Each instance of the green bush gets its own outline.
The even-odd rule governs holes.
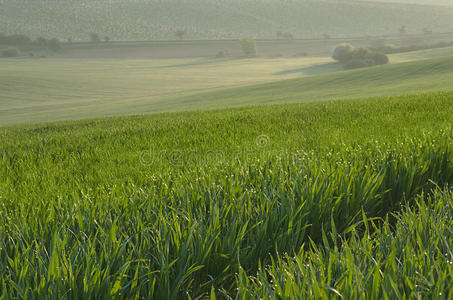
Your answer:
[[[373,55],[373,59],[377,66],[378,65],[382,65],[387,64],[389,63],[389,59],[388,56],[383,53],[378,52],[374,52]]]
[[[16,57],[20,55],[20,50],[18,48],[14,47],[10,47],[2,51],[2,55],[6,57]]]
[[[333,50],[332,58],[336,60],[339,60],[340,58],[348,53],[352,52],[354,49],[352,45],[348,43],[343,43],[335,47],[334,52]]]
[[[335,58],[341,63],[345,69],[353,69],[373,66],[387,64],[389,61],[388,57],[385,54],[371,50],[367,48],[360,48],[354,49],[350,51],[345,49],[342,51],[336,49],[340,47],[339,45],[335,50],[337,50],[337,53],[334,52]]]
[[[245,57],[256,57],[257,55],[257,50],[256,43],[254,39],[247,38],[243,38],[239,40],[239,44],[242,52]]]

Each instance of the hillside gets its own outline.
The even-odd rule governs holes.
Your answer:
[[[438,48],[423,50],[406,52],[397,54],[394,54],[390,55],[392,63],[399,62],[404,62],[418,60],[428,59],[433,58],[453,56],[453,47],[445,47],[441,48]]]
[[[283,58],[269,59],[265,58],[249,59],[226,58],[222,59],[145,59],[36,59],[0,59],[0,125],[93,117],[143,112],[141,105],[182,95],[210,90],[241,86],[309,75],[314,72],[336,71],[342,69],[329,58],[319,57],[305,57],[301,58]],[[301,68],[306,68],[306,74],[290,72],[288,74],[274,75],[275,73],[284,72],[296,65]]]
[[[294,102],[313,101],[380,96],[385,95],[412,94],[433,91],[449,91],[453,89],[451,85],[453,78],[453,57],[442,57],[440,58],[422,60],[351,71],[337,72],[328,74],[247,87],[182,97],[166,103],[167,108],[177,109],[183,105],[184,109],[213,108],[220,107]],[[160,102],[151,106],[158,107],[165,104]],[[295,68],[294,72],[299,71]]]
[[[174,32],[181,29],[186,30],[186,39],[220,39],[247,36],[263,38],[275,38],[278,31],[290,33],[297,38],[320,38],[327,34],[332,37],[392,35],[398,35],[400,26],[406,26],[409,33],[423,34],[425,29],[441,32],[453,32],[453,10],[437,7],[368,3],[355,1],[313,0],[282,1],[274,0],[255,1],[251,0],[165,0],[112,1],[102,0],[65,0],[61,1],[27,0],[22,1],[10,0],[2,0],[0,7],[0,32],[11,33],[23,33],[34,36],[56,37],[63,40],[87,40],[90,33],[94,32],[114,40],[140,40],[175,39]]]
[[[367,293],[366,299],[401,299],[403,294],[410,298],[431,299],[441,294],[452,296],[453,278],[451,246],[453,242],[452,199],[448,189],[439,189],[453,182],[453,137],[452,132],[453,96],[451,92],[397,97],[268,106],[200,112],[175,113],[2,128],[0,133],[0,285],[3,298],[84,299],[214,299],[224,298],[267,299],[277,295],[280,299],[329,298],[335,294],[349,300]]]
[[[282,79],[338,70],[338,66],[328,60],[305,58],[294,60],[279,59],[275,60],[237,60],[220,62],[211,60],[189,61],[184,63],[165,60],[157,62],[136,60],[111,61],[55,60],[14,60],[1,62],[0,77],[0,125],[4,125],[131,114],[208,109],[276,103],[314,101],[404,94],[452,89],[451,84],[453,77],[453,57],[437,58],[389,65],[373,68],[344,72],[339,72],[283,81]],[[224,89],[230,86],[272,81],[278,82],[236,88]],[[200,93],[208,89],[216,89],[212,92]]]
[[[453,299],[453,0],[0,0],[0,299],[53,299],[246,300],[250,299],[389,300],[404,299]]]

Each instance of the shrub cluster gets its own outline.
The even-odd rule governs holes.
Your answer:
[[[350,44],[341,44],[335,48],[332,57],[343,65],[344,69],[352,69],[368,67],[387,64],[389,60],[386,54],[372,50],[363,47],[354,49]]]

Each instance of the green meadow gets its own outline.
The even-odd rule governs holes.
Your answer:
[[[314,71],[323,72],[336,71],[342,69],[329,58],[321,57],[308,57],[310,58],[242,59],[163,59],[147,60],[133,59],[127,60],[99,59],[0,59],[0,125],[39,122],[127,114],[136,114],[144,112],[159,112],[175,110],[172,106],[176,105],[185,110],[184,104],[167,99],[173,97],[205,91],[293,78],[305,76]],[[302,69],[297,72],[284,73],[295,66]],[[329,64],[326,69],[322,64]]]
[[[450,56],[451,48],[441,48],[394,55],[390,57],[393,64],[379,67],[343,72],[340,66],[327,57],[232,59],[163,59],[149,60],[41,59],[0,59],[0,125],[7,125],[123,115],[223,108],[254,105],[286,103],[408,94],[423,92],[451,90],[451,83],[453,79],[453,60]]]
[[[452,195],[447,185],[453,181],[453,124],[453,95],[450,91],[407,96],[382,97],[312,103],[275,105],[208,111],[172,113],[7,127],[0,130],[0,285],[2,298],[82,299],[87,298],[223,299],[363,298],[372,299],[449,298],[453,295],[452,242]]]
[[[425,299],[453,299],[453,47],[445,47],[389,55],[390,64],[347,71],[326,54],[337,40],[325,35],[323,40],[259,40],[266,53],[254,58],[240,58],[235,52],[215,60],[213,48],[237,46],[236,41],[139,42],[65,43],[61,52],[44,57],[38,52],[26,57],[27,49],[16,58],[0,58],[0,299]],[[266,0],[265,10],[256,12],[257,22],[269,25],[260,34],[268,34],[291,8],[330,9],[350,9],[352,13],[376,11],[374,18],[392,18],[391,8],[405,11],[411,21],[428,7],[355,2],[315,1],[288,2],[277,9],[274,2]],[[106,19],[133,15],[138,21],[152,7],[170,7],[175,16],[188,15],[187,24],[199,24],[183,8],[195,3],[210,12],[222,11],[223,3],[157,1],[107,2],[83,0],[55,4],[55,12],[77,7],[79,14],[91,7],[95,13],[109,5],[114,6]],[[241,10],[225,11],[232,23],[219,22],[209,34],[234,34],[249,10],[262,4],[232,0]],[[48,15],[47,4],[37,0],[31,5],[5,0],[11,19],[23,14]],[[214,55],[209,58],[160,58],[199,48]],[[141,28],[142,33],[112,31],[119,37],[142,36],[151,27],[138,27],[122,18],[124,28]],[[442,25],[452,9],[430,7]],[[175,23],[169,21],[156,35],[173,33]],[[298,45],[305,45],[321,56],[299,52]],[[53,33],[70,34],[73,28],[54,28]],[[399,38],[403,45],[414,36],[401,32]],[[161,25],[169,17],[153,11]],[[362,37],[357,43],[383,42]],[[93,28],[109,26],[99,18]],[[325,33],[322,27],[311,27],[318,34]],[[420,26],[433,16],[419,19]],[[154,48],[153,59],[146,51]],[[200,29],[192,35],[207,34]]]

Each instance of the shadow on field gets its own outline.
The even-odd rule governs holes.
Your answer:
[[[332,63],[328,63],[310,66],[296,69],[292,69],[278,72],[273,74],[274,75],[287,75],[296,73],[300,73],[304,75],[317,75],[327,73],[335,72],[343,70],[341,66],[337,63],[333,62]]]
[[[183,67],[196,66],[214,64],[221,62],[225,62],[238,60],[241,58],[237,58],[231,57],[233,58],[224,58],[216,59],[212,58],[206,59],[201,59],[199,60],[186,63],[170,65],[158,67],[158,69],[178,68]]]

